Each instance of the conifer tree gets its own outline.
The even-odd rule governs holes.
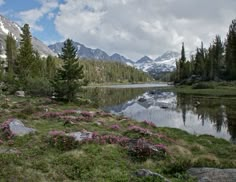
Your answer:
[[[186,61],[185,50],[184,43],[182,43],[181,55],[179,67],[180,71],[180,79],[182,79],[186,78],[186,74],[185,65]]]
[[[8,69],[8,73],[12,74],[14,73],[16,68],[16,64],[17,52],[16,41],[10,32],[7,36],[6,41],[6,53],[7,59]]]
[[[61,68],[58,69],[55,78],[52,82],[52,85],[54,89],[57,98],[62,99],[63,99],[70,102],[74,100],[75,100],[76,94],[84,83],[83,80],[84,76],[83,71],[83,66],[79,65],[79,62],[76,54],[77,50],[76,49],[73,45],[73,43],[71,39],[67,39],[64,43],[64,47],[62,49],[62,54],[58,55],[60,56],[58,57],[62,59],[64,63]]]
[[[30,32],[30,28],[28,24],[25,24],[21,29],[22,31],[20,44],[19,53],[17,58],[18,64],[18,72],[21,79],[25,79],[28,75],[29,77],[32,62],[34,59],[34,54],[33,47],[31,41],[31,37],[32,37]]]
[[[229,31],[227,35],[226,44],[226,53],[225,57],[226,67],[226,71],[229,78],[230,79],[236,79],[236,19],[232,21],[232,23],[229,28]]]

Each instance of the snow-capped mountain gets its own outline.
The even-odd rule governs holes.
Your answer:
[[[160,73],[166,72],[170,72],[174,70],[176,66],[176,60],[179,59],[180,55],[179,53],[172,51],[167,51],[165,53],[154,60],[153,60],[146,56],[136,62],[134,65],[136,68],[144,71],[149,73],[154,76]]]
[[[172,51],[168,51],[166,52],[162,55],[155,59],[156,63],[157,62],[167,61],[168,63],[168,60],[172,60],[180,57],[180,53]]]
[[[80,58],[95,59],[95,60],[110,61],[115,61],[124,63],[131,66],[133,65],[133,61],[130,61],[132,60],[126,58],[123,56],[116,53],[110,56],[104,51],[100,49],[95,49],[89,48],[84,45],[80,43],[76,42],[73,41],[73,46],[77,48],[77,53]],[[59,42],[48,46],[51,50],[58,54],[61,54],[61,51],[64,44],[64,42]]]
[[[133,66],[134,62],[132,60],[128,59],[125,57],[117,53],[113,54],[111,57],[110,55],[111,60],[120,62],[125,63],[128,65]]]
[[[127,65],[132,66],[145,72],[151,73],[151,75],[155,75],[159,73],[173,71],[175,68],[175,62],[180,56],[180,54],[176,52],[170,51],[165,52],[165,53],[154,60],[147,56],[145,56],[141,58],[137,61],[135,62],[117,53],[114,54],[110,56],[104,51],[100,49],[93,49],[89,48],[82,44],[77,42],[73,42],[74,47],[78,48],[77,49],[77,53],[80,58],[84,58],[91,59],[107,61],[115,61],[127,64]],[[64,44],[64,42],[59,42],[48,46],[51,50],[58,54],[61,54],[61,51]]]
[[[138,64],[142,64],[151,63],[154,61],[152,59],[147,56],[145,56],[143,57],[136,62]]]
[[[5,47],[6,47],[5,42],[6,36],[9,34],[7,33],[11,33],[18,43],[21,40],[20,35],[22,32],[20,26],[16,23],[12,21],[1,15],[0,16],[0,57],[5,58],[6,58],[5,51]],[[46,45],[36,38],[34,37],[32,37],[32,42],[34,49],[38,51],[40,55],[44,56],[51,55],[55,55],[55,53],[49,49]]]

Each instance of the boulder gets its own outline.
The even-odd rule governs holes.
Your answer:
[[[13,120],[9,122],[9,129],[12,134],[16,136],[22,136],[27,134],[34,133],[36,130],[32,128],[25,127],[23,123],[19,120],[17,119],[13,119]]]
[[[198,180],[198,182],[235,182],[236,180],[236,169],[226,169],[208,168],[191,168],[186,172],[192,176],[197,178]]]
[[[71,136],[75,138],[74,139],[77,141],[81,141],[87,139],[92,139],[93,134],[91,133],[93,132],[71,132],[73,133],[68,133],[67,136]]]
[[[138,102],[146,102],[146,99],[142,97],[138,99]]]
[[[16,91],[15,94],[17,97],[25,97],[25,92],[23,91]]]
[[[159,178],[163,181],[167,182],[171,182],[170,181],[161,175],[157,173],[151,171],[147,169],[140,169],[136,171],[135,174],[136,176],[141,177],[145,177],[152,176],[158,178]]]

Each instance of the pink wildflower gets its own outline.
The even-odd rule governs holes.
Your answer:
[[[50,135],[54,137],[55,136],[64,136],[65,134],[65,132],[64,131],[60,131],[54,130],[55,131],[50,131],[49,134]]]
[[[122,128],[117,124],[113,124],[115,125],[111,125],[110,128],[114,130],[120,130]]]
[[[152,133],[147,129],[143,128],[139,126],[131,125],[133,126],[129,126],[128,130],[131,131],[146,135],[151,135]]]
[[[94,115],[90,112],[86,111],[82,111],[81,114],[84,118],[85,117],[92,118],[93,116]]]
[[[10,130],[9,124],[15,119],[11,118],[3,122],[0,126],[0,127],[2,130],[5,136],[9,139],[13,137],[14,135]]]
[[[156,126],[153,122],[145,120],[142,122],[147,125],[155,128]]]

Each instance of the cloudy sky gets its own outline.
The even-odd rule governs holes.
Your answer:
[[[66,38],[71,38],[89,47],[102,49],[109,54],[116,52],[134,60],[146,55],[154,58],[168,50],[180,51],[182,42],[184,42],[187,50],[195,50],[202,40],[207,46],[216,34],[220,35],[224,38],[228,30],[228,26],[236,16],[236,0],[0,0],[0,13],[17,22],[22,25],[25,23],[30,23],[32,34],[48,44],[63,40]]]

